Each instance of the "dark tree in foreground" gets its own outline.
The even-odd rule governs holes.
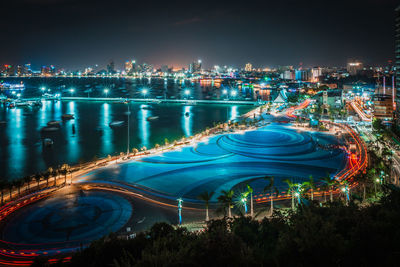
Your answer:
[[[314,201],[310,201],[308,205],[300,204],[296,210],[284,213],[276,211],[272,217],[258,221],[248,217],[229,218],[209,221],[204,232],[190,232],[183,228],[177,228],[165,223],[157,223],[148,231],[138,234],[136,238],[130,240],[120,239],[114,234],[94,242],[91,246],[74,255],[70,263],[63,264],[63,266],[323,266],[398,266],[400,259],[400,190],[391,188],[379,203],[361,207],[352,202],[347,205],[339,201],[328,202],[325,207]]]

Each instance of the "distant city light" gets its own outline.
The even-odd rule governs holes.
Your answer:
[[[228,92],[225,88],[223,91],[223,94],[227,94]]]
[[[42,90],[40,91],[45,91],[47,89],[44,87],[39,88]]]
[[[185,90],[184,93],[185,95],[189,95],[190,93],[190,91],[189,90]]]
[[[235,91],[231,91],[231,95],[234,96],[238,95],[237,94],[237,92]]]

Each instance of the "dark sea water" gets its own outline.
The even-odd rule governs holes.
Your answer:
[[[0,107],[0,122],[5,120],[6,124],[0,124],[0,178],[10,180],[44,170],[51,166],[57,166],[64,163],[73,164],[111,155],[118,154],[127,150],[128,123],[126,114],[128,105],[120,103],[85,101],[43,101],[43,107],[24,107],[9,109],[2,105]],[[165,138],[172,140],[178,139],[184,136],[190,136],[209,127],[213,126],[214,122],[221,122],[235,118],[250,110],[252,106],[210,104],[206,105],[160,104],[149,104],[129,103],[130,114],[129,126],[130,130],[129,149],[143,147],[152,148],[156,143],[163,144]],[[83,91],[87,90],[86,81],[82,83],[79,79],[58,79],[23,79],[27,89],[23,92],[24,97],[35,97],[40,95],[40,87],[45,86],[53,91],[67,82],[75,84],[75,93],[83,96]],[[75,119],[61,122],[59,130],[52,132],[44,132],[40,130],[51,120],[61,120],[62,114],[74,114]],[[202,98],[205,92],[219,90],[212,86],[204,88],[196,83],[192,90]],[[165,90],[159,86],[159,80],[151,82],[151,91],[159,93]],[[49,147],[44,146],[43,141],[46,137],[54,141],[53,146]],[[121,126],[112,128],[108,125],[114,121],[123,121]],[[109,96],[119,96],[120,90],[118,94],[111,91]],[[147,120],[151,116],[159,116],[154,120]],[[98,83],[97,79],[90,79],[93,84]],[[172,87],[178,92],[182,89],[178,87]],[[123,86],[115,85],[115,89]]]

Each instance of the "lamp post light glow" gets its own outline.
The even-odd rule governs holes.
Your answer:
[[[106,99],[108,96],[109,89],[104,89],[104,93],[106,94]]]
[[[71,95],[73,95],[75,91],[72,87],[69,91],[70,91]]]
[[[144,98],[146,98],[146,95],[148,91],[147,89],[142,89],[142,93]]]
[[[343,191],[346,195],[346,205],[348,205],[350,200],[349,191],[349,187],[348,185],[344,185],[346,186],[342,187],[341,191],[342,189],[342,193]]]
[[[242,204],[243,203],[245,211],[245,214],[247,214],[247,198],[243,196],[241,199]]]
[[[42,87],[40,88],[43,93],[46,89],[45,87],[44,87]]]
[[[183,201],[180,197],[178,200],[177,198],[178,204],[178,213],[179,225],[183,224],[182,223],[182,205]]]
[[[237,93],[236,91],[232,90],[231,92],[231,96],[234,97],[236,97]]]
[[[184,93],[187,99],[189,97],[190,91],[186,89],[184,92]]]
[[[20,98],[21,94],[19,93],[18,92],[17,97]]]

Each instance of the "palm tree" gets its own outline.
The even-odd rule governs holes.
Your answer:
[[[371,180],[372,180],[373,184],[374,184],[375,196],[376,198],[377,190],[376,183],[377,185],[376,176],[376,169],[374,168],[370,168],[372,169],[369,169],[367,173],[367,177]]]
[[[294,201],[295,193],[298,199],[299,204],[300,202],[300,197],[299,192],[297,192],[299,188],[299,184],[295,183],[294,183],[288,179],[285,179],[283,182],[287,183],[288,187],[288,194],[291,194],[292,204],[292,208],[293,210],[295,206]]]
[[[217,198],[219,202],[221,202],[224,206],[228,208],[228,217],[232,217],[231,210],[233,199],[234,191],[232,190],[227,190],[229,191],[222,190],[221,193],[221,195]]]
[[[63,164],[60,170],[61,174],[63,174],[65,179],[64,182],[65,186],[66,184],[67,175],[70,170],[70,166],[67,164]]]
[[[7,186],[7,184],[4,180],[0,180],[0,184],[1,198],[1,207],[4,203],[4,190]]]
[[[253,193],[254,191],[252,187],[248,184],[246,185],[247,187],[247,194],[250,194],[250,216],[253,217],[254,215],[253,199]]]
[[[46,187],[50,186],[49,185],[49,180],[51,173],[50,171],[46,171],[43,173],[43,177],[46,181]]]
[[[346,205],[348,205],[350,200],[350,189],[351,189],[348,181],[346,180],[342,180],[340,183],[341,188],[345,195],[346,201]]]
[[[371,180],[369,176],[367,174],[360,173],[355,176],[354,177],[355,182],[356,182],[362,186],[363,190],[363,202],[365,201],[366,197],[366,186],[371,183],[372,178]]]
[[[12,199],[12,190],[14,186],[13,182],[9,181],[7,182],[7,186],[9,190],[9,196],[11,202]]]
[[[270,176],[268,176],[263,179],[266,179],[270,181],[269,185],[267,185],[264,189],[264,193],[270,189],[271,203],[270,213],[272,216],[274,207],[273,202],[273,195],[275,191],[276,195],[280,194],[279,193],[279,191],[277,187],[275,187],[274,182],[274,177]]]
[[[50,174],[53,175],[54,179],[54,186],[57,186],[57,180],[58,176],[60,173],[60,167],[59,167],[55,169],[54,169],[52,173]]]
[[[43,174],[41,173],[36,173],[34,176],[35,181],[36,179],[37,185],[37,190],[39,190],[39,185],[41,178],[42,180]]]
[[[204,192],[198,196],[198,200],[199,199],[205,202],[206,210],[206,221],[209,221],[209,202],[214,194],[214,192],[210,192],[210,193],[206,191]]]
[[[27,190],[30,191],[30,183],[32,180],[31,176],[26,176],[22,179],[27,183]]]
[[[303,187],[308,188],[310,189],[311,195],[311,199],[313,202],[314,192],[315,188],[316,190],[316,186],[312,175],[309,176],[309,181],[303,182],[302,185]]]
[[[16,188],[17,188],[18,192],[18,197],[20,197],[20,190],[24,182],[23,180],[15,180],[13,183]]]
[[[337,182],[336,180],[331,178],[330,176],[326,176],[321,179],[324,183],[325,184],[324,189],[325,187],[328,191],[329,189],[330,195],[330,202],[333,202],[333,189],[336,184],[337,186]]]

